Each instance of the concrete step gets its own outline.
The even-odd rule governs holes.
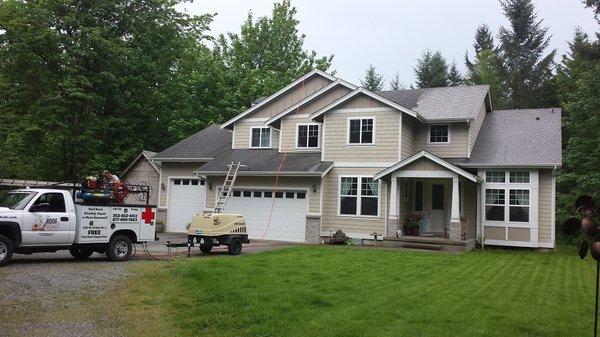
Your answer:
[[[414,249],[433,250],[441,250],[444,248],[440,245],[428,244],[408,243],[405,243],[400,247],[405,248]]]

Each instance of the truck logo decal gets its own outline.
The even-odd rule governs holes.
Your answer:
[[[32,227],[32,231],[55,231],[59,230],[59,227],[58,218],[54,218],[47,216],[39,215],[35,215],[34,220]]]

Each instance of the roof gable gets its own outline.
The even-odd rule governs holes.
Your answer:
[[[398,110],[406,113],[411,116],[421,119],[419,114],[401,105],[361,87],[359,87],[348,94],[333,102],[319,110],[311,114],[309,118],[311,119],[315,119],[334,109],[347,102],[358,95],[365,95],[379,102],[384,105]]]
[[[258,103],[252,106],[248,109],[229,120],[221,125],[221,128],[231,128],[234,123],[243,118],[265,107],[276,100],[278,98],[286,93],[302,84],[306,81],[316,76],[323,78],[331,82],[335,81],[337,79],[335,77],[317,69],[315,69],[294,81],[273,94],[262,100]],[[291,105],[296,102],[291,102],[290,106]],[[321,89],[320,87],[314,91]],[[312,93],[308,93],[309,96]]]
[[[398,170],[411,168],[420,168],[423,159],[429,160],[434,164],[430,170],[433,171],[440,167],[453,172],[461,176],[474,182],[478,182],[479,178],[476,176],[430,153],[425,151],[422,151],[402,160],[386,169],[381,171],[374,176],[374,179],[380,179]]]

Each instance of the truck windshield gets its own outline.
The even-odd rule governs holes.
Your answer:
[[[0,207],[5,207],[10,209],[17,210],[23,209],[36,194],[36,192],[22,191],[15,191],[4,194],[0,193]]]

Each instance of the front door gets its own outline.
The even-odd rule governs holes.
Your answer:
[[[444,233],[444,225],[446,221],[446,188],[445,184],[439,183],[430,183],[430,196],[428,206],[428,219],[429,231],[436,233]]]

